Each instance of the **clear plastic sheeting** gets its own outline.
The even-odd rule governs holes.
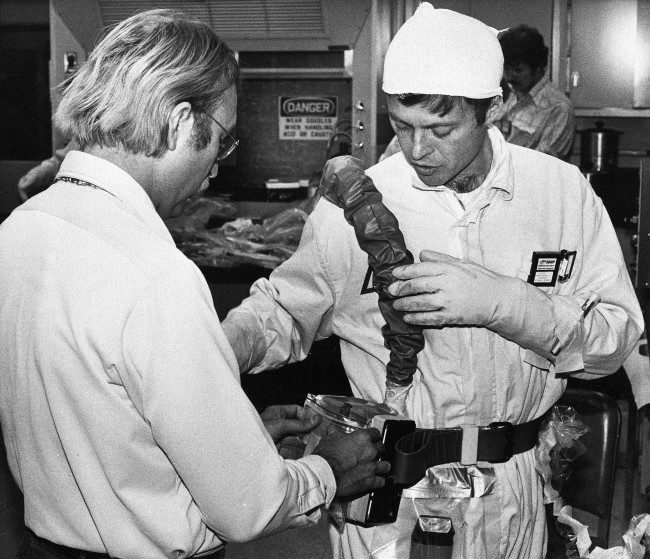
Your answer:
[[[296,251],[309,212],[313,206],[313,201],[308,201],[298,206],[289,208],[277,214],[262,220],[253,218],[236,218],[216,228],[208,228],[210,220],[215,217],[229,217],[235,214],[237,210],[233,204],[221,203],[209,198],[200,198],[179,218],[170,219],[166,222],[178,248],[198,265],[226,268],[241,265],[256,265],[272,270],[290,257]]]
[[[380,530],[375,531],[372,543],[373,547],[370,557],[374,559],[447,559],[451,557],[459,557],[459,549],[454,555],[454,540],[459,537],[458,530],[462,531],[465,524],[464,517],[466,513],[469,501],[465,499],[405,498],[403,496],[398,519],[395,523],[383,525]],[[448,525],[450,530],[444,539],[439,538],[444,534],[438,532],[438,538],[432,532],[426,533],[426,529],[442,529]]]
[[[379,415],[397,415],[396,411],[384,403],[376,403],[354,397],[334,395],[320,395],[308,394],[303,405],[303,413],[308,417],[315,415],[320,417],[321,421],[317,427],[304,437],[304,441],[306,445],[305,454],[310,454],[324,435],[334,432],[349,433],[357,429],[369,427],[373,417]]]
[[[473,498],[493,494],[496,480],[495,468],[472,466],[468,467],[444,466],[435,466],[428,469],[424,478],[413,486],[403,491],[403,496],[417,499],[421,498],[440,499]]]
[[[571,559],[643,559],[650,556],[650,515],[646,514],[635,516],[631,519],[628,529],[622,537],[623,545],[605,549],[596,546],[590,551],[592,544],[588,531],[588,527],[572,517],[572,508],[566,505],[561,510],[557,520],[567,527],[569,537],[573,544],[567,552],[567,557]]]
[[[540,430],[539,443],[536,448],[537,468],[544,482],[544,504],[553,503],[554,513],[557,516],[563,504],[560,494],[563,485],[570,478],[572,470],[572,463],[587,449],[578,439],[588,431],[588,427],[578,419],[576,411],[571,406],[555,405],[545,426]]]
[[[453,543],[454,529],[450,518],[435,516],[424,515],[420,516],[411,536],[411,547],[409,559],[451,559],[453,550]]]
[[[214,217],[228,218],[234,216],[237,211],[237,207],[231,203],[217,198],[207,197],[200,197],[195,199],[186,206],[181,216],[166,219],[165,223],[169,230],[173,232],[184,231],[193,231],[205,228],[210,220]]]

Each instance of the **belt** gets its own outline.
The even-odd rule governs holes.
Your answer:
[[[403,487],[410,487],[423,478],[428,468],[437,465],[459,462],[464,465],[470,465],[479,462],[501,463],[509,460],[512,456],[529,450],[537,444],[539,428],[544,416],[516,426],[507,422],[498,422],[485,426],[467,426],[444,429],[420,429],[399,439],[396,445],[394,455],[391,459],[391,477],[395,476],[395,483]]]
[[[38,537],[31,529],[26,528],[26,537],[28,542],[40,548],[46,552],[48,556],[55,557],[58,559],[110,559],[111,556],[105,553],[87,551],[69,547],[52,542],[44,538]],[[200,556],[200,559],[225,559],[225,546],[216,551]]]

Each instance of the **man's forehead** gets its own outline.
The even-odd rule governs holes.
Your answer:
[[[448,111],[443,110],[439,104],[431,104],[426,101],[421,102],[408,106],[404,105],[397,97],[390,96],[388,102],[388,108],[389,116],[392,120],[401,121],[410,121],[414,119],[421,121],[425,121],[430,124],[439,124],[453,123],[465,120],[467,118],[474,118],[473,112],[467,102],[461,98],[454,98],[451,107]]]

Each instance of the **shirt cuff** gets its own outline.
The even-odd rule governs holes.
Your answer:
[[[583,370],[584,366],[583,352],[584,340],[584,324],[583,311],[580,304],[573,297],[555,296],[553,300],[553,310],[556,322],[555,330],[560,350],[555,361],[555,373],[560,374]]]
[[[333,500],[337,489],[336,479],[330,466],[324,458],[318,455],[312,454],[301,458],[297,461],[302,463],[308,467],[317,476],[320,481],[320,491],[311,490],[301,497],[304,501],[304,507],[301,502],[301,510],[307,511],[323,505],[323,495],[325,500],[324,507],[328,508]]]

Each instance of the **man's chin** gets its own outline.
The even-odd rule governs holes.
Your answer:
[[[443,176],[442,178],[439,174],[425,174],[421,173],[416,170],[416,173],[421,182],[427,186],[433,188],[441,186],[444,186],[446,183]]]

